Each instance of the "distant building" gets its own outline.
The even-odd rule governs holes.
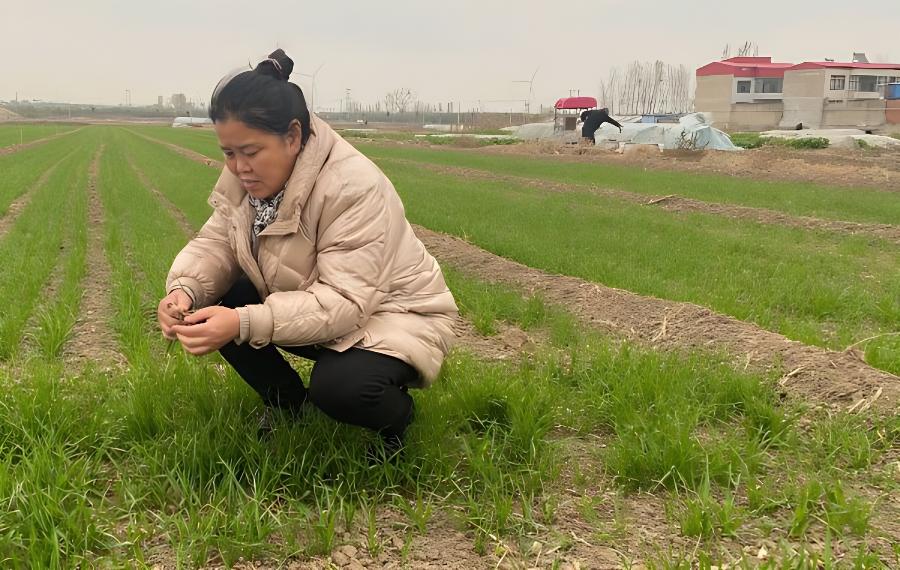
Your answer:
[[[162,95],[159,95],[158,98],[157,106],[160,108],[162,108],[164,103],[164,99]]]
[[[173,107],[177,110],[182,110],[188,108],[188,104],[187,97],[182,93],[176,93],[171,96],[171,103]]]
[[[697,70],[696,110],[709,114],[715,126],[729,130],[763,130],[777,127],[792,128],[800,124],[810,128],[831,128],[848,127],[870,129],[884,127],[895,115],[887,111],[894,103],[886,100],[889,84],[900,81],[900,64],[886,64],[862,62],[807,62],[799,64],[772,62],[770,57],[735,57],[705,65]]]

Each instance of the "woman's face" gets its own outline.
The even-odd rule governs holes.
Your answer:
[[[253,197],[261,199],[268,198],[278,193],[284,186],[291,174],[300,151],[301,139],[301,129],[299,121],[294,120],[287,134],[281,135],[250,127],[244,122],[234,119],[215,122],[214,126],[229,170],[240,179],[243,189]]]

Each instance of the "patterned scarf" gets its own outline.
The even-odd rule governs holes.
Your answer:
[[[254,238],[276,219],[277,215],[277,211],[284,197],[284,189],[272,197],[265,199],[259,199],[252,196],[248,196],[250,204],[255,208],[256,214],[252,229]]]

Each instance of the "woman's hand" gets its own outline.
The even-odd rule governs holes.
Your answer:
[[[238,312],[234,309],[218,306],[211,306],[199,310],[185,317],[184,324],[176,324],[171,328],[187,352],[197,356],[204,355],[216,351],[239,336],[240,330],[240,318]]]
[[[185,291],[177,289],[170,293],[160,301],[158,308],[158,320],[164,337],[169,340],[176,340],[176,335],[172,328],[174,325],[182,323],[184,318],[191,307],[192,301]]]

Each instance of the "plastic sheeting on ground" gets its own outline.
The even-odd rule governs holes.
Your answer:
[[[657,145],[660,149],[709,150],[738,151],[743,149],[734,145],[727,134],[709,125],[705,116],[701,113],[694,113],[680,118],[678,123],[624,123],[622,133],[618,128],[605,123],[594,135],[598,145],[608,146],[611,141],[621,146],[632,144]]]
[[[498,140],[515,140],[516,136],[510,135],[470,134],[466,133],[449,133],[443,134],[417,134],[413,136],[416,138],[427,138],[431,139],[444,138],[468,138],[475,139]]]
[[[173,121],[171,126],[176,128],[183,127],[189,127],[197,125],[209,125],[214,124],[212,120],[208,118],[196,117],[176,117]]]
[[[598,146],[623,146],[633,144],[655,145],[661,149],[716,150],[736,151],[741,149],[733,144],[727,134],[710,126],[705,116],[701,113],[694,113],[681,118],[678,123],[622,123],[623,129],[620,133],[618,128],[608,124],[603,124],[594,135]],[[572,132],[564,134],[554,132],[554,123],[533,123],[520,126],[515,133],[518,138],[525,140],[543,140],[554,139],[565,140],[572,137]],[[576,139],[581,132],[575,132]]]
[[[881,148],[900,148],[900,141],[891,137],[880,135],[866,134],[864,130],[854,129],[807,129],[805,130],[776,130],[759,133],[763,137],[768,137],[790,139],[819,138],[825,138],[829,140],[829,146],[837,148],[858,148],[865,145]]]
[[[557,134],[554,131],[554,123],[549,122],[545,123],[530,123],[522,125],[515,129],[514,133],[517,138],[524,140],[540,140],[556,138]]]

